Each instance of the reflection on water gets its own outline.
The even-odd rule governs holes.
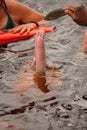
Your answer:
[[[15,83],[16,89],[15,91],[20,93],[25,91],[31,88],[36,86],[37,87],[43,92],[45,93],[50,91],[50,84],[54,83],[54,84],[56,83],[57,85],[61,83],[62,85],[62,75],[57,67],[56,69],[55,66],[50,66],[50,65],[48,66],[47,64],[46,69],[45,71],[47,72],[35,72],[35,66],[32,66],[32,61],[30,64],[29,62],[26,66],[26,71],[23,73],[19,73],[18,78]]]
[[[61,18],[51,22],[45,26],[56,25],[56,31],[51,33],[46,34],[45,40],[46,50],[46,56],[48,64],[52,63],[57,68],[47,67],[46,75],[44,81],[44,86],[46,84],[49,91],[48,93],[44,93],[38,86],[33,80],[33,76],[35,71],[30,68],[30,62],[32,61],[34,52],[34,41],[35,41],[34,37],[30,39],[25,41],[21,41],[17,43],[9,44],[8,49],[0,49],[0,130],[39,130],[37,129],[45,130],[66,130],[64,129],[70,130],[74,129],[81,130],[86,130],[87,128],[87,88],[87,55],[82,52],[81,48],[83,40],[83,35],[86,28],[81,27],[77,25],[72,21],[70,17],[65,16]],[[30,1],[26,0],[19,0],[21,1],[37,10],[42,12],[46,14],[57,7],[65,7],[70,4],[77,5],[82,3],[87,7],[87,0],[53,0],[55,1],[49,0],[35,0]]]
[[[34,75],[34,81],[37,85],[39,89],[40,88],[41,91],[45,93],[48,92],[49,92],[47,83],[46,82],[46,76],[45,72],[36,72]]]

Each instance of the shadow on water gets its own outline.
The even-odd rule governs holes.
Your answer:
[[[0,114],[0,116],[4,116],[8,115],[12,114],[11,115],[23,113],[27,110],[30,110],[36,108],[38,110],[48,111],[46,110],[46,106],[48,105],[41,106],[36,103],[38,102],[33,101],[31,102],[27,105],[23,106],[22,107],[11,110],[9,112],[3,111],[2,112],[4,113]],[[48,98],[42,101],[44,104],[44,102],[48,102],[56,99],[56,97],[50,97],[52,98]],[[58,105],[56,104],[59,102],[56,101],[52,103],[50,103],[50,106]]]

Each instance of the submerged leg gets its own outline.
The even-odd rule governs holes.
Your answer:
[[[35,45],[35,53],[36,67],[36,73],[34,75],[34,80],[35,82],[41,90],[41,91],[46,92],[48,92],[49,91],[46,84],[46,77],[45,70],[46,60],[45,53],[44,38],[44,32],[43,31],[39,31],[36,36]]]

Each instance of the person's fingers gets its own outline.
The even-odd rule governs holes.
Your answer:
[[[74,13],[76,9],[77,8],[73,6],[69,6],[65,8],[65,12],[67,10],[69,10]]]
[[[31,24],[19,25],[19,26],[12,28],[14,29],[9,29],[9,32],[17,33],[18,32],[22,33],[26,32],[29,33],[30,31],[31,30],[35,28],[36,27],[34,23],[29,23]]]
[[[35,28],[33,25],[26,28],[27,29],[27,33],[28,33]]]
[[[81,5],[82,6],[75,6],[77,7],[73,6],[69,6],[65,9],[65,13],[70,16],[71,16],[74,21],[77,21],[78,17],[79,19],[80,13],[80,11],[81,13],[83,8],[85,8]]]
[[[77,19],[77,15],[73,12],[69,10],[66,10],[65,13],[72,17],[73,20]]]
[[[22,30],[20,29],[16,29],[11,32],[15,33],[20,32]]]
[[[79,12],[80,12],[86,8],[81,4],[80,6],[69,6],[65,8],[65,12],[68,13],[67,10],[69,10],[73,13],[75,14]]]
[[[27,29],[28,28],[24,27],[19,30],[21,34],[27,31]]]
[[[16,27],[14,28],[9,30],[9,32],[11,32],[16,33],[21,31],[22,27]]]
[[[27,33],[28,33],[32,30],[30,28],[27,28]]]

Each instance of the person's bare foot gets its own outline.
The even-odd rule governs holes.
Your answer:
[[[82,49],[84,53],[87,53],[87,32],[86,30],[84,37],[84,39]]]

